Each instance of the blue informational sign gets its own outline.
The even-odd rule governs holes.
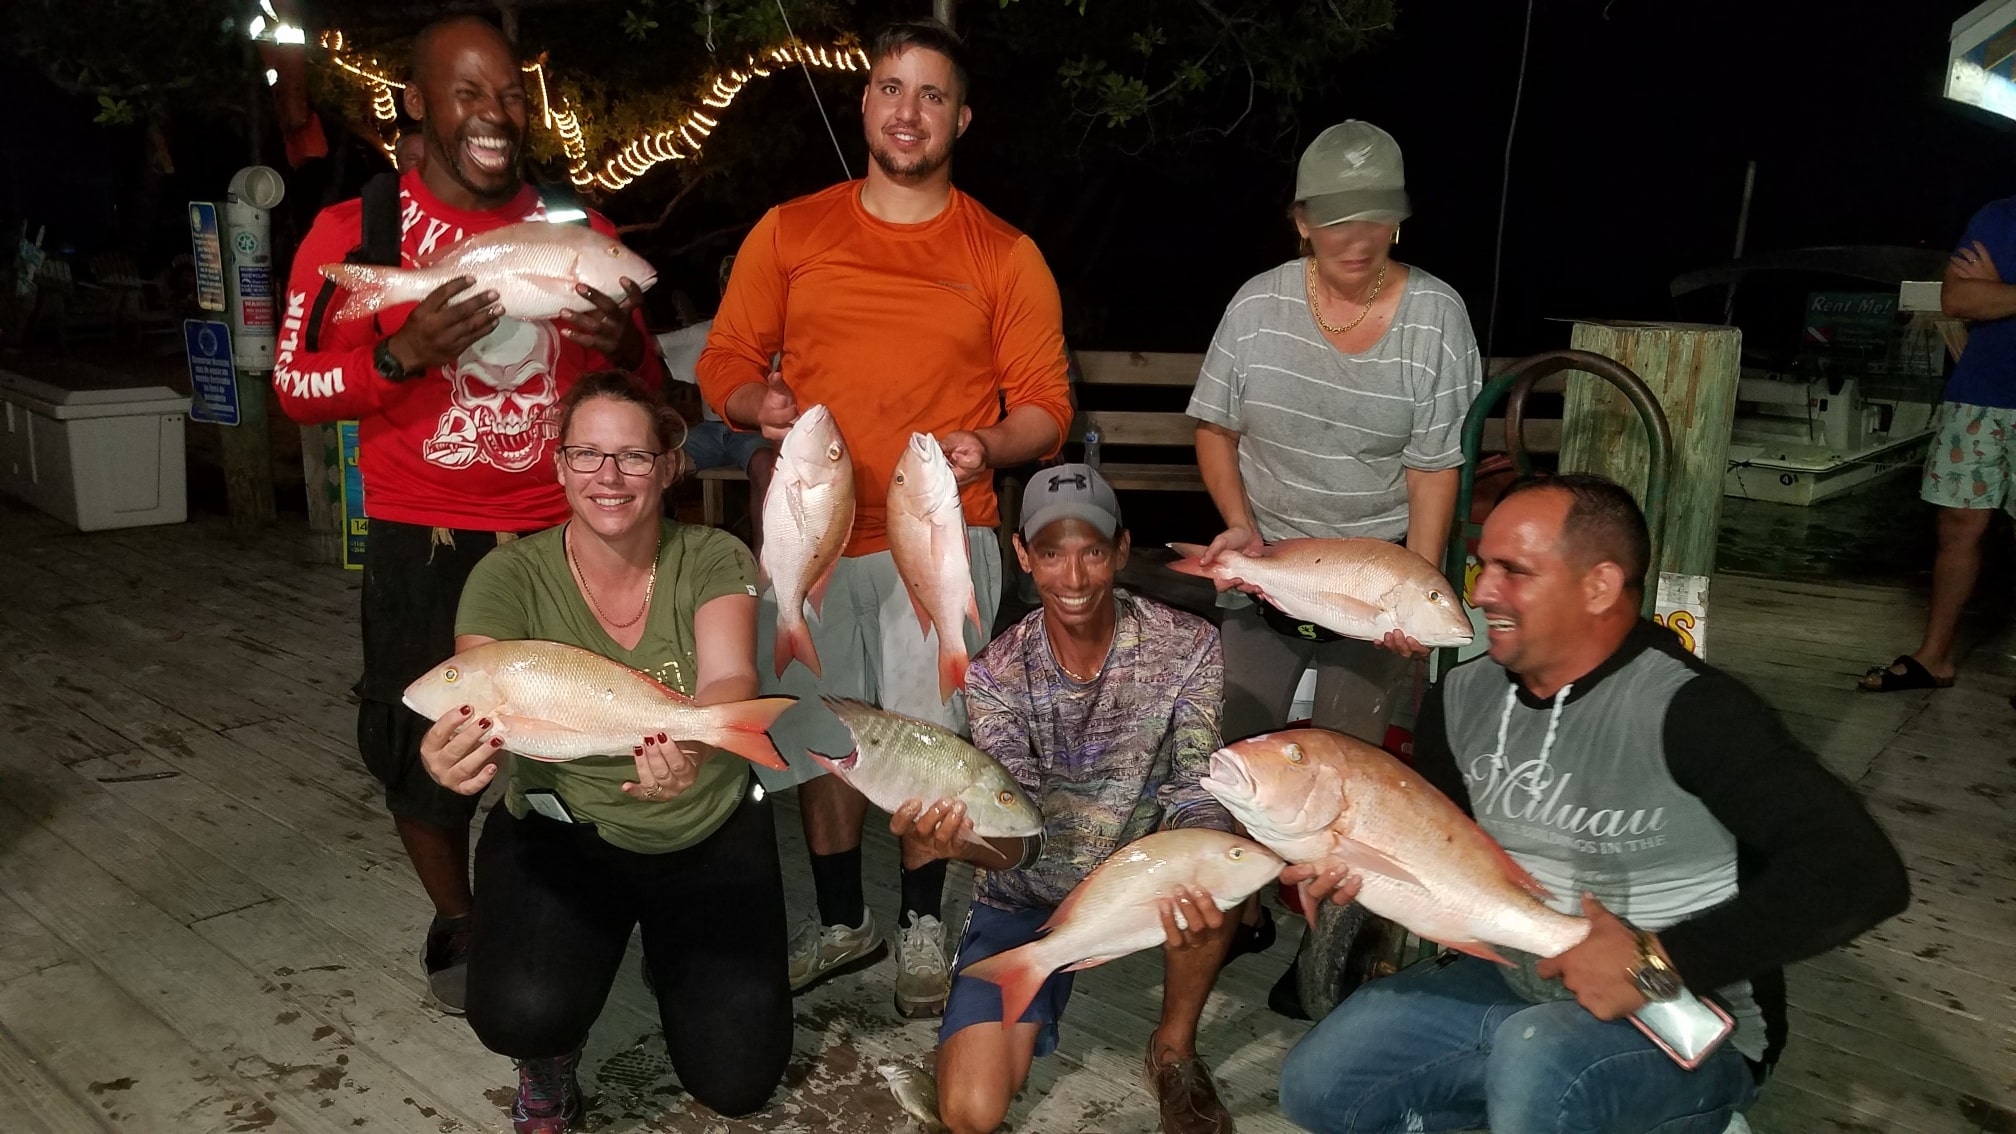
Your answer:
[[[345,569],[363,570],[368,523],[364,510],[364,485],[358,458],[358,423],[354,421],[338,422],[338,449],[342,466],[343,540]]]
[[[222,248],[220,241],[216,204],[210,202],[190,202],[189,217],[199,306],[202,310],[222,312],[226,310]]]
[[[185,319],[185,345],[191,382],[191,420],[233,426],[240,424],[240,410],[232,352],[230,327],[222,322]]]

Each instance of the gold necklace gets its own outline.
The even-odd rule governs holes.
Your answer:
[[[1364,307],[1356,318],[1346,325],[1340,327],[1332,325],[1326,321],[1323,315],[1318,294],[1316,261],[1312,255],[1309,259],[1306,276],[1309,306],[1321,328],[1332,335],[1343,335],[1359,326],[1369,314],[1382,291],[1386,278],[1388,264],[1382,263]]]
[[[640,608],[630,619],[620,622],[610,619],[600,608],[594,597],[585,575],[579,565],[572,546],[571,539],[563,537],[570,563],[583,591],[596,615],[608,626],[615,629],[623,629],[634,625],[648,609],[655,587],[655,581],[658,563],[654,560],[647,581],[647,588]]]
[[[1099,669],[1090,677],[1082,675],[1073,670],[1062,661],[1061,655],[1056,646],[1054,640],[1048,640],[1048,629],[1046,625],[1045,632],[1048,643],[1051,647],[1053,661],[1061,672],[1079,684],[1089,684],[1103,672],[1104,664],[1103,658]]]

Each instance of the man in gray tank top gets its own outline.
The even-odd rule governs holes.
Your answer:
[[[1416,736],[1416,769],[1459,805],[1552,895],[1552,908],[1589,919],[1587,939],[1551,960],[1506,951],[1510,967],[1451,953],[1364,986],[1299,1043],[1284,1064],[1280,1099],[1287,1117],[1311,1131],[1429,1130],[1718,1133],[1752,1101],[1785,1039],[1782,966],[1842,944],[1906,907],[1909,884],[1896,852],[1848,786],[1826,771],[1748,688],[1688,654],[1668,631],[1639,617],[1649,553],[1644,518],[1628,492],[1602,477],[1566,476],[1523,481],[1502,499],[1483,528],[1476,600],[1489,621],[1489,654],[1452,671],[1427,700]],[[1729,1039],[1694,1070],[1683,1069],[1626,1020],[1651,1000],[1673,999],[1682,988],[1722,1006],[1736,1022]]]

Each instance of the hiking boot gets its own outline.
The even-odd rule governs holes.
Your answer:
[[[580,1053],[567,1056],[518,1061],[519,1083],[512,1111],[514,1134],[556,1134],[577,1128],[584,1111],[577,1074]]]
[[[1166,1063],[1157,1062],[1152,1042],[1144,1062],[1144,1080],[1150,1091],[1157,1097],[1161,1134],[1229,1134],[1233,1129],[1232,1118],[1218,1097],[1214,1081],[1201,1059],[1193,1058]]]
[[[920,915],[909,926],[900,928],[897,951],[899,967],[894,993],[896,1009],[901,1016],[912,1019],[942,1017],[950,989],[951,975],[945,952],[945,931],[943,923],[936,916]]]
[[[422,960],[432,998],[442,1011],[461,1016],[465,1011],[468,965],[471,949],[471,921],[470,917],[444,918],[437,915],[430,926],[423,948]]]
[[[792,993],[804,991],[829,978],[870,966],[887,954],[887,944],[876,925],[872,912],[864,909],[863,922],[858,928],[839,925],[822,926],[814,919],[802,924],[791,940],[789,951],[788,975]]]

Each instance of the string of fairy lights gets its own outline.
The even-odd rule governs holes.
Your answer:
[[[627,186],[661,163],[691,159],[699,154],[720,121],[696,106],[667,125],[644,131],[621,146],[597,168],[588,153],[579,113],[562,99],[557,106],[549,92],[544,56],[522,66],[538,95],[540,123],[558,137],[572,183],[579,188],[593,187],[612,192]],[[792,66],[829,70],[864,71],[869,67],[865,51],[853,44],[814,45],[795,39],[746,56],[744,64],[714,73],[702,84],[696,102],[714,111],[725,111],[751,82]],[[404,87],[378,59],[352,49],[339,29],[321,34],[317,42],[331,63],[367,91],[374,120],[383,128],[397,121],[397,106],[393,92]],[[390,153],[391,143],[381,140],[381,145]]]

